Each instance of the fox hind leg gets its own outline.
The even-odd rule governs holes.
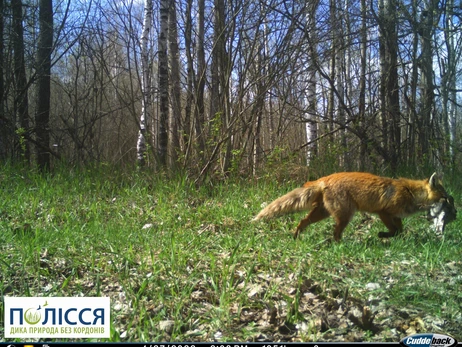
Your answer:
[[[399,233],[403,230],[402,219],[397,217],[394,217],[388,214],[384,213],[379,213],[380,218],[387,228],[388,228],[389,232],[379,232],[378,236],[381,238],[385,238],[392,237]]]
[[[305,218],[301,220],[296,229],[293,236],[295,240],[296,239],[297,239],[301,232],[309,225],[315,223],[324,219],[330,216],[329,212],[325,209],[323,205],[316,205],[308,214]]]
[[[331,214],[325,207],[321,205],[314,208],[299,224],[294,234],[294,239],[296,239],[303,230],[309,225],[315,223],[324,219],[330,216]],[[334,233],[334,240],[338,242],[341,238],[342,233],[351,220],[352,214],[347,214],[343,215],[334,215],[336,223]]]
[[[335,216],[335,221],[336,223],[334,231],[334,239],[337,243],[341,240],[342,234],[344,230],[349,223],[351,219],[352,215],[341,215],[339,216]]]

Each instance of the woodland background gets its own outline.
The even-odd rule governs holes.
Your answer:
[[[2,161],[22,162],[47,170],[60,163],[77,166],[99,163],[127,166],[137,165],[172,171],[184,169],[198,177],[233,174],[254,175],[282,162],[329,172],[341,169],[396,172],[405,166],[420,174],[427,167],[450,170],[460,165],[461,41],[462,2],[455,0],[376,0],[257,1],[229,0],[114,0],[0,0],[0,157]]]

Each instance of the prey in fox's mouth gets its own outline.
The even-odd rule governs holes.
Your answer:
[[[431,205],[431,206],[427,213],[427,220],[433,221],[432,227],[439,236],[443,235],[444,230],[447,224],[453,221],[457,218],[457,211],[454,204],[454,198],[449,195],[448,197],[442,198],[437,202]]]

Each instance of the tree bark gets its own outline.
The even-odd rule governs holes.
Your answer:
[[[311,2],[307,9],[306,18],[308,41],[308,68],[307,72],[308,76],[306,99],[307,105],[307,143],[310,143],[307,148],[307,165],[309,165],[312,158],[316,157],[318,153],[317,138],[318,137],[317,106],[318,101],[316,96],[317,82],[316,66],[317,56],[316,18],[316,14],[319,1],[315,1]]]
[[[52,0],[40,0],[39,5],[39,25],[40,29],[38,42],[37,63],[37,107],[35,121],[37,141],[37,161],[38,167],[43,171],[50,169],[50,130],[49,126],[50,114],[50,92],[51,56],[53,47],[53,7]]]
[[[175,0],[170,0],[169,13],[169,55],[171,71],[170,73],[171,79],[170,78],[171,91],[170,95],[171,103],[171,110],[169,118],[169,125],[168,166],[172,171],[177,166],[178,158],[178,154],[180,151],[180,146],[179,129],[181,122],[181,98],[180,75],[179,52],[178,44],[177,23]]]
[[[223,131],[230,131],[229,126],[231,122],[230,116],[229,93],[230,74],[229,73],[228,58],[226,50],[226,35],[225,0],[214,0],[214,47],[212,52],[211,85],[210,116],[214,123],[219,122],[221,131],[217,134],[212,134],[216,137],[215,141],[218,142]],[[221,167],[224,174],[228,174],[229,169],[231,165],[231,160],[232,142],[233,136],[227,136],[224,146],[225,146]],[[216,126],[215,130],[219,129]]]
[[[12,0],[11,3],[13,18],[13,27],[14,37],[13,41],[14,57],[14,84],[15,88],[14,97],[14,112],[16,119],[12,124],[19,124],[20,129],[16,130],[16,134],[19,138],[16,146],[19,146],[19,153],[28,163],[30,159],[30,146],[23,133],[30,133],[29,124],[28,85],[26,75],[24,52],[23,16],[22,1],[20,0]]]
[[[159,162],[161,166],[165,167],[167,163],[168,149],[168,131],[169,109],[169,87],[168,64],[167,46],[168,44],[168,20],[170,0],[160,0],[160,29],[158,43],[158,72],[159,104],[159,110],[160,114],[159,117],[158,152]]]
[[[347,54],[345,40],[348,35],[345,31],[346,24],[342,7],[341,0],[336,0],[336,4],[334,12],[334,16],[332,19],[334,24],[333,35],[333,43],[336,48],[335,51],[335,70],[336,68],[335,76],[335,80],[338,102],[337,110],[335,113],[336,117],[335,117],[338,124],[342,125],[346,124],[346,112],[343,106],[345,105],[345,72],[346,68],[345,61],[345,55]],[[348,164],[346,160],[347,158],[347,153],[346,128],[344,128],[339,131],[340,146],[342,150],[338,158],[340,166],[346,168]]]
[[[330,145],[334,145],[334,135],[333,128],[334,130],[335,99],[335,92],[333,86],[330,87],[329,90],[327,98],[328,98],[327,103],[328,131],[330,134],[329,139]],[[334,82],[336,79],[336,60],[337,48],[335,45],[335,34],[333,29],[332,35],[332,39],[329,62],[329,73],[328,71],[330,81]],[[335,15],[336,4],[336,0],[330,0],[330,16],[331,24],[334,28],[336,13]]]
[[[434,13],[438,5],[438,0],[428,0],[427,7],[422,13],[420,22],[422,27],[421,44],[421,81],[420,81],[422,97],[422,109],[420,113],[421,119],[419,123],[421,126],[419,130],[419,146],[421,150],[421,156],[424,157],[430,154],[431,124],[432,115],[434,110],[434,97],[433,70],[433,48],[432,43],[434,16]]]
[[[455,35],[456,37],[455,20],[454,15],[452,14],[454,6],[454,0],[448,0],[444,9],[444,16],[445,20],[444,25],[444,40],[446,48],[446,58],[442,64],[443,68],[442,75],[443,118],[445,134],[449,134],[449,140],[446,148],[451,166],[452,168],[456,162],[456,155],[457,151],[453,150],[456,144],[456,130],[457,100],[456,102],[457,95],[456,90],[457,86],[456,82],[457,76],[457,63]]]
[[[4,116],[4,108],[5,104],[4,99],[5,95],[4,88],[4,67],[3,69],[4,61],[4,18],[3,14],[4,8],[4,0],[0,0],[0,114]],[[7,155],[8,143],[7,139],[9,130],[7,125],[5,121],[0,118],[0,159],[6,159]]]
[[[194,66],[192,42],[192,18],[191,13],[193,0],[187,0],[186,4],[185,15],[185,44],[187,64],[187,78],[186,85],[187,87],[186,94],[185,112],[183,130],[183,140],[185,151],[185,166],[190,153],[190,144],[192,133],[191,123],[192,117],[192,107],[194,99]]]
[[[146,164],[148,131],[149,127],[151,104],[151,82],[149,64],[149,47],[148,49],[149,36],[152,26],[152,19],[153,5],[152,0],[145,0],[144,9],[144,14],[142,34],[140,39],[141,47],[141,85],[142,99],[141,101],[142,107],[139,125],[139,129],[137,145],[137,163],[139,167],[144,167]]]
[[[400,121],[401,119],[399,101],[398,68],[397,54],[398,50],[397,24],[396,11],[397,5],[395,0],[380,0],[379,16],[380,36],[379,40],[380,48],[381,76],[381,108],[384,143],[389,155],[390,160],[389,164],[390,168],[393,173],[397,171],[401,156],[400,150],[401,142],[401,133]]]
[[[358,125],[361,130],[365,129],[366,125],[365,123],[366,117],[366,87],[367,55],[367,13],[366,0],[361,0],[361,30],[360,59],[359,99],[358,112]],[[365,137],[360,137],[360,146],[359,169],[361,171],[365,171],[366,158],[367,148],[367,142]]]
[[[199,162],[205,162],[205,158],[200,157],[204,155],[205,147],[205,136],[204,132],[205,122],[205,104],[204,97],[206,77],[205,45],[205,0],[198,0],[197,37],[196,47],[197,55],[197,62],[196,91],[196,101],[194,111],[195,134],[197,139],[198,144]]]

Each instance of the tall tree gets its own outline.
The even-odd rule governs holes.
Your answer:
[[[421,88],[421,99],[422,108],[419,115],[420,119],[419,123],[420,127],[419,132],[419,147],[421,151],[421,157],[424,157],[428,155],[430,150],[431,128],[431,123],[432,115],[434,112],[434,100],[435,96],[434,89],[433,60],[433,35],[435,15],[439,1],[437,0],[425,0],[425,8],[421,14],[421,57],[420,61],[421,73],[421,78],[420,82]]]
[[[224,173],[228,173],[231,163],[232,137],[229,135],[231,118],[230,120],[229,93],[230,75],[229,58],[226,50],[226,46],[228,31],[232,25],[228,26],[225,8],[226,4],[226,0],[214,0],[214,46],[212,51],[211,82],[210,116],[214,123],[218,122],[221,124],[214,129],[221,129],[220,135],[226,134],[224,142],[225,148],[221,168]],[[221,139],[217,139],[213,153],[217,153],[216,149],[220,146]]]
[[[24,39],[23,16],[23,8],[21,0],[12,0],[11,3],[13,18],[13,29],[14,71],[14,107],[15,121],[11,122],[14,124],[19,124],[20,129],[18,129],[17,134],[19,137],[19,143],[21,155],[24,155],[25,160],[30,161],[30,148],[28,138],[30,136],[29,121],[28,83],[27,81],[26,72],[24,52]]]
[[[361,134],[360,139],[361,142],[360,147],[359,170],[364,171],[365,169],[366,159],[367,143],[365,138],[366,137],[362,135],[365,128],[366,112],[366,83],[367,61],[367,37],[368,33],[367,28],[367,13],[366,0],[361,0],[361,22],[360,65],[359,88],[358,120],[359,126]]]
[[[447,0],[446,4],[443,8],[443,15],[444,19],[443,23],[444,41],[444,55],[437,51],[438,59],[440,62],[440,66],[442,77],[441,86],[443,127],[445,134],[448,134],[449,139],[447,147],[448,156],[452,165],[454,165],[456,160],[456,153],[455,149],[457,136],[456,137],[457,111],[457,49],[456,38],[458,34],[455,23],[457,20],[454,14],[454,0]]]
[[[0,0],[0,113],[3,117],[0,117],[0,159],[6,159],[8,145],[7,140],[8,130],[7,124],[5,119],[3,119],[5,114],[4,109],[4,95],[5,97],[4,88],[4,68],[3,70],[4,62],[4,17],[3,13],[4,9],[4,0]]]
[[[193,0],[187,0],[185,11],[185,46],[187,63],[186,92],[185,113],[183,129],[183,140],[185,151],[185,165],[189,157],[192,132],[191,126],[192,114],[192,109],[194,98],[194,62],[192,42],[192,10]]]
[[[407,113],[406,138],[407,145],[405,149],[406,151],[406,163],[410,166],[414,166],[417,160],[421,159],[422,152],[420,150],[416,151],[416,146],[417,130],[420,129],[417,109],[418,105],[417,87],[419,82],[419,64],[413,63],[408,73],[404,73],[404,86],[403,90],[405,105],[405,112]],[[421,32],[419,20],[417,18],[419,0],[412,0],[410,8],[411,11],[408,16],[408,21],[412,24],[411,49],[409,56],[410,61],[414,62],[418,62],[420,58],[419,36]]]
[[[307,110],[307,141],[308,145],[307,154],[307,164],[309,164],[312,158],[316,158],[318,149],[317,142],[318,133],[317,110],[317,76],[316,72],[317,51],[318,42],[316,35],[316,16],[319,0],[311,1],[306,12],[306,32],[305,34],[308,38],[308,64],[307,77],[308,79],[306,92]]]
[[[180,149],[179,129],[181,121],[181,97],[180,72],[178,37],[176,7],[176,0],[170,0],[169,13],[169,49],[170,73],[171,90],[170,94],[171,104],[171,110],[168,123],[169,127],[168,161],[168,167],[173,170],[177,164],[178,156]]]
[[[146,165],[147,150],[148,126],[149,126],[151,106],[151,81],[149,63],[149,35],[151,31],[153,21],[152,16],[153,8],[153,4],[152,0],[145,0],[144,7],[144,15],[142,32],[140,41],[141,45],[141,91],[142,95],[141,106],[142,106],[139,127],[137,147],[137,161],[139,166],[142,167]]]
[[[39,34],[37,56],[37,100],[35,121],[37,142],[37,163],[40,169],[45,170],[49,169],[50,165],[50,131],[49,127],[50,113],[50,85],[51,63],[51,56],[53,48],[53,7],[52,0],[40,0],[39,5]]]
[[[266,25],[262,33],[257,36],[259,41],[257,47],[258,50],[255,64],[256,66],[255,72],[256,88],[256,98],[252,112],[252,115],[255,119],[253,127],[254,129],[252,146],[253,148],[251,165],[253,174],[256,175],[257,169],[259,165],[262,155],[261,137],[262,119],[264,115],[266,87],[269,77],[268,78],[269,70],[267,56],[267,42],[268,38],[267,33],[267,29]]]
[[[381,109],[384,147],[387,153],[386,159],[389,163],[392,172],[396,172],[400,160],[401,132],[400,122],[401,118],[399,103],[398,68],[398,47],[397,24],[397,5],[396,0],[379,0],[379,44],[381,71],[381,79],[380,83],[381,87]]]
[[[206,71],[205,48],[205,0],[198,0],[197,31],[196,45],[197,57],[197,71],[195,92],[196,100],[194,111],[194,120],[196,136],[198,141],[199,148],[198,149],[199,153],[203,153],[205,149],[205,136],[204,132],[205,124],[205,104],[204,97],[206,81]]]
[[[337,42],[336,34],[338,29],[337,27],[336,12],[337,7],[336,4],[336,0],[329,0],[330,6],[330,12],[331,40],[330,55],[328,63],[329,65],[328,79],[330,80],[330,86],[327,98],[327,109],[328,127],[328,131],[331,135],[330,136],[330,145],[333,145],[334,141],[334,131],[335,109],[335,91],[336,71],[337,73],[336,64],[337,60],[336,57],[338,53],[336,52],[342,47],[337,47],[335,43]]]
[[[346,41],[349,33],[345,31],[348,27],[345,20],[345,12],[343,9],[341,0],[336,0],[333,22],[334,24],[333,33],[333,44],[335,47],[335,77],[336,95],[338,99],[338,105],[335,114],[336,122],[342,127],[338,133],[342,150],[339,157],[339,162],[342,167],[348,166],[347,155],[346,125],[346,111],[344,107],[345,103],[345,88],[346,80],[345,75],[347,67],[345,63],[345,56],[348,54]]]
[[[158,156],[160,165],[164,167],[167,163],[168,137],[169,105],[169,87],[168,64],[168,21],[170,0],[160,0],[160,28],[158,40],[158,78],[159,100],[159,111]]]

